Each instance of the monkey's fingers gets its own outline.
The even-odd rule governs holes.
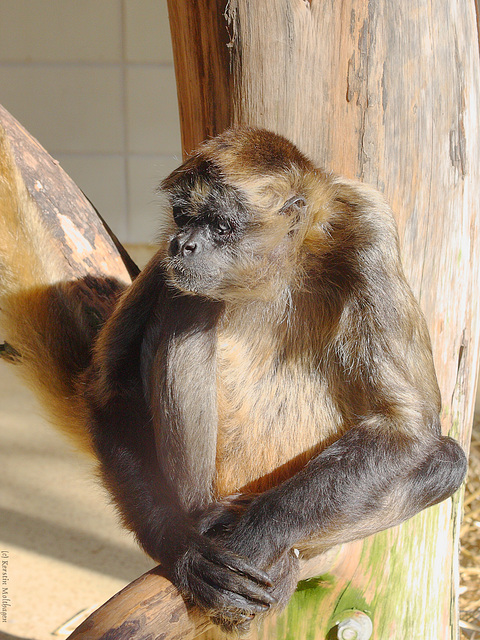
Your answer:
[[[270,605],[259,602],[256,600],[243,596],[238,593],[226,589],[222,589],[207,583],[202,584],[202,597],[205,598],[204,602],[197,600],[197,603],[203,604],[208,609],[212,609],[215,613],[231,619],[237,619],[241,617],[246,619],[260,613],[265,613],[270,609]]]
[[[237,593],[224,589],[219,588],[207,582],[203,582],[199,587],[199,597],[195,599],[196,604],[201,606],[210,617],[226,631],[233,631],[236,629],[248,630],[250,623],[256,615],[266,613],[270,609],[269,605],[263,604],[242,596]]]
[[[240,609],[247,609],[257,613],[268,610],[273,605],[277,604],[277,599],[268,591],[266,587],[259,584],[243,574],[232,572],[230,568],[217,565],[210,565],[207,572],[202,577],[206,581],[219,590]]]
[[[212,562],[226,567],[235,573],[241,574],[253,581],[271,588],[273,583],[270,577],[266,572],[251,564],[242,557],[231,552],[225,550],[220,547],[216,547],[213,553],[207,552],[206,557]]]
[[[194,601],[203,608],[211,615],[231,619],[232,623],[236,625],[240,622],[240,617],[245,621],[251,616],[268,611],[271,606],[277,604],[277,600],[269,591],[271,583],[269,576],[262,571],[253,567],[243,559],[224,549],[219,548],[215,545],[209,544],[201,550],[190,551],[188,587]]]

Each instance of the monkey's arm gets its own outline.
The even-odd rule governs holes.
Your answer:
[[[334,545],[362,538],[400,523],[423,509],[449,497],[460,485],[466,473],[466,458],[460,446],[450,438],[437,436],[421,439],[406,437],[378,418],[365,425],[355,427],[309,463],[304,469],[282,484],[256,497],[251,503],[232,531],[229,544],[233,548],[266,569],[294,546],[319,553]]]
[[[179,321],[165,284],[160,260],[154,258],[126,293],[99,335],[91,366],[82,380],[82,393],[85,400],[90,427],[104,482],[116,501],[124,522],[135,534],[140,544],[151,557],[161,562],[178,588],[195,602],[210,611],[222,610],[223,619],[228,619],[230,610],[235,612],[235,621],[249,618],[256,613],[266,610],[276,600],[268,593],[269,577],[240,557],[198,532],[190,515],[186,497],[171,472],[173,465],[168,453],[157,452],[155,433],[157,416],[153,415],[148,399],[150,395],[141,372],[143,368],[152,369],[152,352],[165,347],[165,337],[175,333],[169,323],[176,322],[175,329],[179,331]],[[155,335],[149,335],[148,326],[152,315],[155,319]],[[147,384],[160,385],[166,376],[162,373]],[[180,457],[176,465],[180,479],[183,468]],[[175,430],[175,424],[162,424],[159,428]],[[175,413],[175,405],[170,405],[171,414]],[[142,361],[142,350],[147,352]],[[167,410],[162,418],[168,419]]]
[[[334,545],[361,538],[400,523],[423,509],[448,497],[459,487],[466,473],[466,457],[460,446],[452,439],[441,435],[438,415],[440,403],[428,336],[423,319],[406,284],[390,270],[381,272],[383,290],[375,292],[375,282],[369,282],[345,303],[339,319],[330,353],[336,354],[330,363],[332,397],[344,405],[346,432],[290,479],[254,498],[240,517],[236,516],[229,531],[227,513],[223,517],[227,525],[225,535],[229,547],[268,570],[293,547],[320,552]]]

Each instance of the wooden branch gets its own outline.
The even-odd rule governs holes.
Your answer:
[[[19,372],[36,392],[53,422],[73,439],[81,450],[91,452],[90,438],[80,417],[81,413],[74,390],[74,379],[81,366],[80,355],[77,359],[68,353],[68,332],[75,332],[77,328],[67,319],[75,315],[73,311],[76,305],[87,305],[91,316],[101,318],[115,302],[119,286],[116,282],[126,284],[138,271],[128,255],[100,218],[91,204],[60,166],[41,146],[4,108],[0,106],[0,300],[2,336],[6,341],[0,356],[10,361],[20,363]],[[43,362],[43,371],[38,371],[37,363]],[[73,360],[79,367],[66,365]],[[64,415],[72,416],[67,422]]]
[[[107,274],[128,283],[138,270],[124,249],[90,202],[59,165],[31,135],[0,104],[0,166],[2,170],[2,197],[22,205],[13,213],[10,207],[2,206],[2,229],[0,250],[3,261],[3,268],[7,267],[7,261],[14,259],[6,243],[8,239],[6,231],[19,238],[18,243],[24,251],[26,246],[38,254],[37,259],[44,278],[50,277],[50,282],[56,282],[60,278]],[[48,245],[44,247],[34,246],[40,237],[27,235],[30,227],[34,227],[36,234],[40,235],[43,228],[43,238],[48,240]],[[53,262],[57,262],[59,273],[47,268]]]
[[[215,626],[198,608],[187,605],[161,569],[157,567],[131,583],[96,611],[69,636],[68,640],[108,640],[114,636],[116,640],[192,640]],[[342,548],[337,548],[322,556],[317,557],[303,563],[300,578],[304,580],[333,570],[336,565],[341,565],[349,553],[346,545]],[[269,616],[274,620],[276,615]]]
[[[131,583],[91,615],[69,636],[68,640],[106,640],[113,637],[117,640],[139,640],[159,638],[163,640],[192,640],[212,626],[208,618],[194,607],[190,607],[183,599],[170,581],[165,576],[161,568],[157,567]]]

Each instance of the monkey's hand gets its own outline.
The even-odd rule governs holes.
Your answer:
[[[276,604],[276,598],[271,594],[272,580],[268,574],[236,553],[224,547],[220,541],[214,540],[196,531],[191,531],[182,544],[183,537],[177,530],[177,539],[172,545],[168,544],[171,554],[168,561],[164,563],[171,574],[171,579],[184,596],[200,607],[219,624],[229,631],[235,628],[247,629],[250,622],[256,614],[268,611],[271,605]]]
[[[245,558],[250,563],[267,572],[272,584],[271,594],[275,599],[275,608],[284,608],[295,590],[298,580],[299,564],[294,549],[277,550],[269,541],[266,530],[264,536],[261,530],[249,531],[242,528],[242,535],[237,535],[242,517],[256,497],[256,494],[239,494],[230,496],[208,506],[202,514],[198,517],[197,524],[199,531],[222,545],[226,549]],[[229,626],[220,620],[223,627],[229,629],[235,628],[248,629],[249,619],[241,624],[237,622]],[[257,612],[265,613],[268,610]]]

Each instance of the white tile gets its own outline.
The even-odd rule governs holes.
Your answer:
[[[134,156],[129,158],[129,204],[128,208],[129,224],[128,238],[130,242],[138,243],[143,242],[154,242],[158,234],[161,208],[165,202],[162,196],[155,191],[163,178],[181,163],[180,157],[164,156]]]
[[[129,152],[140,154],[152,153],[157,154],[176,154],[180,152],[181,146],[179,121],[175,77],[173,67],[147,67],[129,66],[127,70],[127,108],[128,146]]]
[[[119,68],[110,66],[44,65],[29,67],[25,65],[0,66],[0,101],[50,152],[100,152],[105,153],[124,152],[124,133],[122,103],[122,74]]]
[[[125,0],[125,7],[126,58],[128,62],[171,63],[173,59],[171,40],[167,8],[167,0]]]
[[[80,1],[36,0],[0,0],[0,60],[9,61],[89,61],[121,61],[121,0],[84,0]]]
[[[127,240],[127,216],[125,164],[123,156],[101,156],[60,154],[56,156],[63,168],[86,195],[122,243]]]

